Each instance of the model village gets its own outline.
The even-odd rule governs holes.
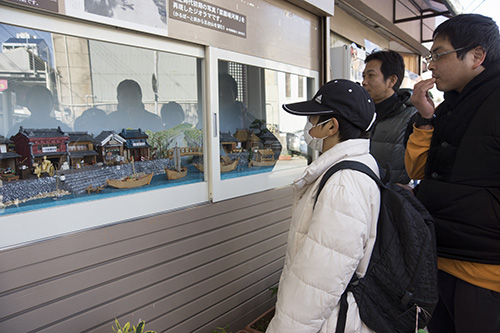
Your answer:
[[[106,188],[124,189],[149,185],[154,175],[166,182],[181,180],[189,173],[197,173],[198,181],[203,181],[203,168],[202,131],[188,124],[184,124],[172,129],[159,132],[143,131],[139,129],[124,129],[119,133],[112,131],[104,131],[94,137],[87,132],[64,132],[60,128],[42,129],[20,128],[18,133],[8,138],[0,137],[0,208],[16,205],[29,201],[47,198],[59,198],[69,194],[80,195],[96,195]],[[280,155],[281,145],[274,135],[267,131],[237,130],[233,135],[229,132],[220,134],[220,158],[221,172],[241,171],[253,167],[273,167]]]

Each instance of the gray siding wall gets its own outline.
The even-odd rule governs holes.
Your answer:
[[[275,304],[268,288],[277,285],[283,264],[291,211],[291,187],[286,187],[216,203],[211,203],[134,221],[73,234],[0,252],[0,332],[111,332],[115,317],[123,324],[128,321],[135,325],[141,319],[146,320],[146,328],[162,332],[210,332],[217,326],[230,325],[230,330],[235,332]]]

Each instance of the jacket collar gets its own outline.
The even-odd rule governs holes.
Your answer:
[[[450,91],[444,93],[444,97],[446,102],[453,106],[455,105],[468,96],[475,93],[476,89],[482,89],[489,84],[490,88],[493,89],[497,86],[500,75],[500,65],[495,65],[494,67],[483,70],[480,74],[475,77],[466,85],[461,93],[454,90]],[[495,84],[492,82],[495,81]]]

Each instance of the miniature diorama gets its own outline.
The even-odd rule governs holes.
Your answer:
[[[13,35],[0,54],[0,139],[0,207],[4,213],[16,212],[87,200],[206,181],[204,118],[205,114],[201,59],[195,57],[19,27],[0,25]],[[244,176],[273,170],[282,150],[280,137],[278,113],[280,101],[265,99],[279,94],[267,94],[268,84],[274,84],[273,89],[278,91],[278,80],[266,80],[266,86],[258,87],[259,93],[248,99],[249,84],[247,75],[220,74],[218,127],[219,134],[219,156],[221,179]],[[229,71],[228,62],[219,61],[220,70]],[[241,69],[241,73],[247,73],[242,64],[231,64]],[[265,75],[278,74],[267,69]],[[262,72],[260,68],[253,68],[253,73]],[[265,119],[274,119],[273,124],[266,123]]]

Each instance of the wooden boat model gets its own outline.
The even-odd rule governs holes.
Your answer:
[[[167,168],[168,167],[165,167],[165,171],[168,180],[174,180],[182,178],[186,176],[187,174],[188,168],[186,167],[181,167],[181,169],[179,171]]]
[[[194,165],[196,169],[202,172],[204,172],[204,168],[203,163],[195,163]]]
[[[256,151],[255,159],[251,160],[249,164],[250,167],[274,166],[275,165],[277,161],[274,157],[274,153],[272,150],[268,149],[260,149]]]
[[[273,166],[276,164],[276,160],[262,161],[257,161],[253,160],[249,162],[250,167]]]
[[[228,172],[235,170],[237,166],[239,161],[239,156],[237,159],[230,161],[232,160],[221,161],[220,165],[221,173]]]
[[[107,186],[108,185],[119,189],[141,187],[139,186],[149,185],[153,177],[154,173],[147,174],[141,173],[135,173],[135,167],[134,162],[132,159],[131,161],[133,169],[133,174],[129,176],[118,179],[106,179]]]
[[[229,158],[225,158],[221,157],[220,165],[220,169],[221,173],[229,172],[235,170],[237,166],[239,161],[239,156],[238,158],[234,160],[230,160]],[[195,168],[202,172],[204,172],[204,168],[202,163],[198,164],[194,164]]]
[[[180,149],[179,147],[175,147],[173,151],[174,167],[175,168],[171,169],[167,167],[165,167],[165,172],[168,180],[173,180],[180,179],[186,176],[188,171],[188,168],[181,165],[181,156]]]
[[[147,174],[139,173],[140,174],[135,174],[125,177],[121,179],[106,179],[106,183],[110,186],[121,189],[126,188],[133,188],[142,186],[149,185],[153,177],[154,173]]]

